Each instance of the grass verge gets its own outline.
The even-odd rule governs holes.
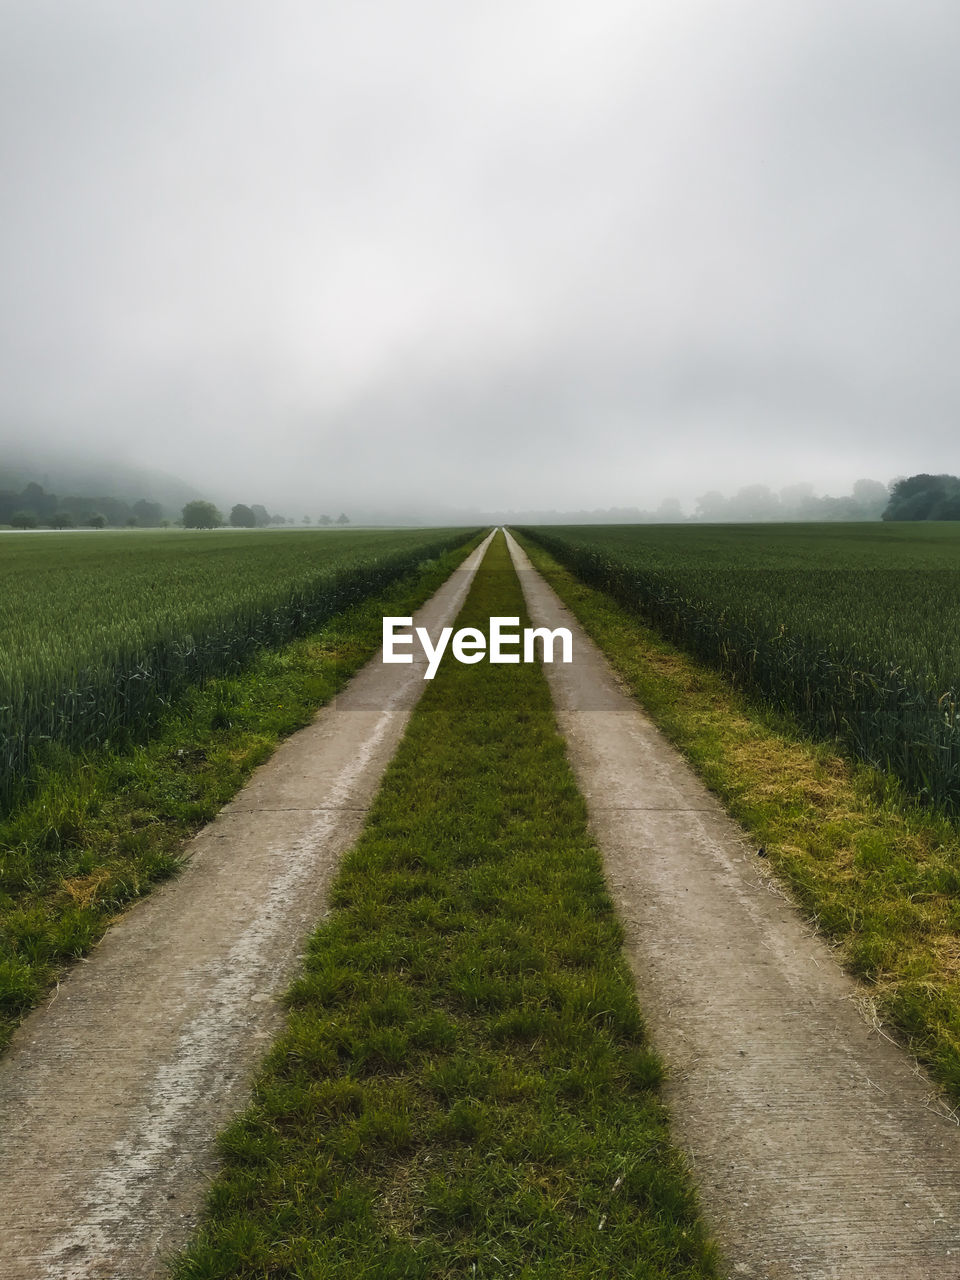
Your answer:
[[[408,614],[432,594],[480,539],[475,538],[394,584],[390,590],[340,614],[320,632],[276,650],[264,650],[237,676],[212,680],[187,692],[172,705],[145,745],[116,752],[105,750],[83,756],[52,748],[29,799],[0,823],[0,1049],[24,1014],[41,999],[66,964],[87,952],[125,905],[177,870],[184,841],[215,814],[284,737],[305,725],[379,646],[384,613]]]
[[[658,1091],[661,1064],[647,1046],[597,850],[587,834],[585,807],[567,763],[542,671],[536,666],[467,666],[447,661],[423,696],[366,824],[332,888],[331,915],[310,941],[305,971],[289,993],[289,1025],[259,1074],[252,1105],[219,1142],[225,1166],[213,1188],[202,1232],[173,1269],[178,1280],[242,1277],[511,1278],[707,1277],[715,1274],[688,1179],[671,1143]],[[486,628],[492,614],[527,617],[502,534],[493,543],[457,624]]]
[[[867,1012],[896,1030],[956,1104],[960,1098],[960,836],[957,823],[912,801],[894,779],[842,756],[835,747],[809,739],[795,723],[732,688],[721,675],[684,654],[604,594],[586,586],[529,539],[519,539],[534,564],[596,642],[657,725],[686,756],[736,820],[745,827],[820,931],[835,943],[846,967],[869,984]]]

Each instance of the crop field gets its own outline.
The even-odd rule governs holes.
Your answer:
[[[466,530],[432,529],[403,531],[132,533],[6,535],[0,539],[0,807],[9,805],[19,792],[38,748],[52,743],[75,751],[113,744],[149,723],[170,699],[189,686],[238,669],[256,650],[275,646],[323,625],[327,620],[470,536]]]
[[[639,613],[665,635],[822,736],[839,739],[855,756],[900,778],[913,793],[955,812],[960,805],[960,524],[913,525],[573,526],[523,530],[581,579]]]

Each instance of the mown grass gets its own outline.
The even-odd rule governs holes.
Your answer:
[[[671,1145],[658,1087],[662,1067],[648,1046],[621,948],[621,936],[539,667],[462,665],[448,659],[424,694],[364,828],[332,888],[331,914],[310,941],[305,971],[289,993],[289,1025],[260,1073],[251,1107],[220,1139],[224,1167],[212,1191],[203,1230],[173,1270],[178,1280],[244,1277],[350,1278],[535,1277],[707,1277],[715,1274],[688,1179]],[[457,624],[486,627],[493,614],[526,616],[502,535],[497,536]]]
[[[956,821],[914,801],[887,775],[844,757],[835,745],[811,740],[791,719],[734,690],[721,674],[684,654],[604,594],[582,584],[543,549],[521,537],[529,557],[604,652],[651,717],[688,758],[730,812],[752,836],[806,913],[835,945],[845,965],[868,984],[866,1012],[897,1032],[956,1103],[960,1102],[960,832]]]
[[[240,674],[192,688],[172,705],[146,743],[126,750],[79,754],[51,747],[29,800],[0,822],[0,1049],[24,1014],[42,998],[64,966],[89,951],[121,908],[178,868],[184,840],[219,810],[283,737],[309,722],[319,706],[330,699],[379,646],[383,613],[408,613],[430,596],[480,539],[425,564],[384,593],[339,614],[324,630],[279,649],[261,651]]]

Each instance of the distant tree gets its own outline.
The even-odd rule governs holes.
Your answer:
[[[53,516],[50,522],[53,528],[58,529],[74,528],[76,523],[74,518],[71,513],[64,511],[57,511]]]
[[[257,518],[252,508],[244,504],[235,504],[231,510],[229,518],[229,522],[231,526],[241,528],[255,528],[257,524]]]
[[[804,514],[812,502],[815,502],[813,485],[807,482],[797,482],[783,488],[779,492],[779,498],[781,510],[781,518],[788,521],[799,520],[806,518]]]
[[[654,514],[654,521],[660,523],[675,523],[683,521],[684,517],[681,505],[677,498],[666,498],[659,505]]]
[[[319,517],[318,523],[323,526],[328,526],[332,525],[333,521],[331,517],[328,514],[324,514]]]
[[[878,481],[870,479],[858,479],[853,486],[853,497],[863,513],[862,518],[868,520],[880,520],[890,497],[890,492],[887,486]]]
[[[849,522],[864,519],[863,509],[852,495],[837,496],[825,495],[819,499],[815,499],[816,507],[815,519],[832,522]]]
[[[697,500],[695,515],[695,519],[707,522],[720,522],[727,519],[728,502],[725,496],[718,491],[712,490],[700,496]]]
[[[11,516],[10,523],[14,528],[23,530],[36,528],[38,523],[37,518],[33,513],[21,510],[16,512]]]
[[[159,503],[148,501],[144,499],[140,499],[133,504],[131,509],[137,524],[142,527],[159,527],[162,519],[162,508]]]
[[[31,495],[28,501],[22,501],[22,505],[25,510],[30,510],[37,515],[40,525],[49,524],[51,517],[62,505],[61,500],[54,494],[48,493],[39,485],[28,485],[24,492]]]
[[[883,521],[901,521],[946,520],[960,519],[960,478],[947,474],[933,475],[921,473],[895,481],[892,487],[889,501],[882,515]]]
[[[252,504],[251,509],[255,518],[257,527],[267,527],[271,522],[271,517],[265,507],[260,504]]]
[[[269,517],[269,523],[278,526],[283,525],[287,522],[284,516],[278,514],[274,514]]]
[[[209,529],[221,527],[223,523],[223,516],[213,503],[207,501],[195,500],[186,504],[182,510],[182,520],[184,527],[196,529]]]
[[[7,522],[11,522],[14,514],[34,515],[38,524],[46,524],[59,504],[55,495],[47,494],[39,484],[32,482],[25,486],[19,494],[9,493],[1,495],[5,500],[2,504],[6,509],[0,517]]]
[[[132,515],[127,518],[125,522],[125,526],[129,528],[133,528],[138,527],[138,522],[136,518]]]
[[[301,522],[305,525],[309,525],[312,523],[310,515],[304,515]]]
[[[87,519],[86,523],[88,527],[96,529],[102,529],[106,526],[107,522],[106,516],[101,513],[94,513]]]
[[[349,517],[345,513],[341,513],[337,518],[336,523],[339,525],[346,525],[350,523]]]
[[[753,484],[741,487],[730,500],[728,514],[728,518],[737,521],[774,521],[781,518],[782,510],[779,495],[772,492],[767,485],[760,484]]]
[[[90,517],[96,514],[103,515],[106,525],[120,527],[124,525],[132,513],[131,507],[125,502],[102,495],[94,498],[78,498],[71,497],[64,500],[64,504],[74,511],[79,521],[88,525]]]

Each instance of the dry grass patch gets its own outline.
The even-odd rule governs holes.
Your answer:
[[[89,875],[73,877],[63,880],[62,889],[67,899],[76,906],[87,907],[96,902],[101,895],[104,888],[112,880],[112,874],[107,868],[101,868]]]

